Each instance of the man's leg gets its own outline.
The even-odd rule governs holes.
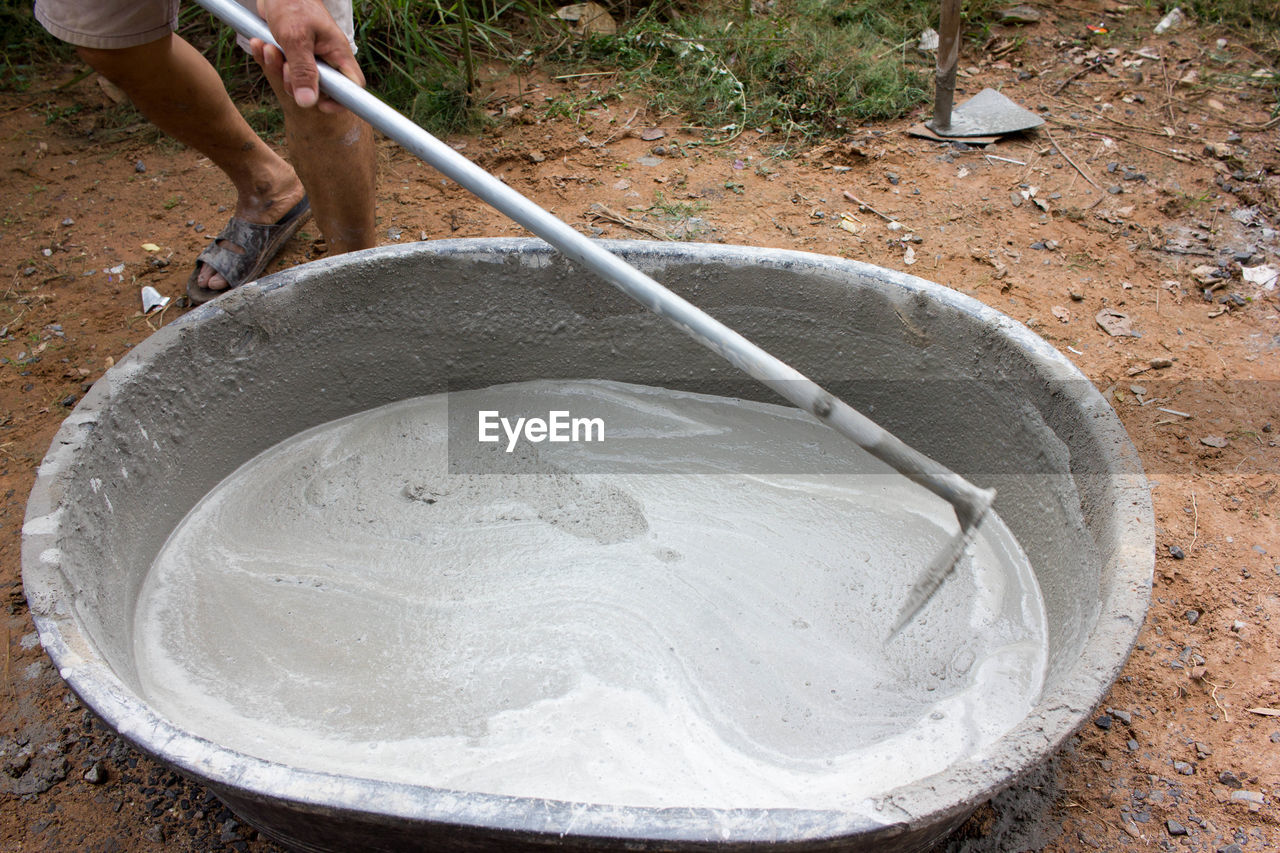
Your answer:
[[[231,180],[237,193],[236,216],[257,224],[274,224],[303,198],[304,189],[293,169],[253,132],[229,98],[217,72],[195,48],[174,33],[165,38],[138,46],[115,49],[77,48],[83,60],[124,91],[139,110],[160,129],[210,158]],[[200,285],[215,290],[226,288],[226,280],[206,266],[200,273]]]
[[[291,158],[308,190],[315,218],[331,249],[340,253],[374,246],[375,149],[372,131],[364,121],[320,95],[315,61],[322,59],[362,86],[365,81],[354,56],[352,0],[238,0],[243,6],[257,6],[279,43],[279,48],[254,39],[248,45],[281,103]]]
[[[340,253],[375,246],[375,171],[376,153],[372,129],[351,112],[327,113],[315,108],[302,108],[285,92],[279,70],[268,61],[263,63],[264,71],[281,104],[290,156],[309,194],[316,223],[333,253]]]

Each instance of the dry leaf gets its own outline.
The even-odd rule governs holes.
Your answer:
[[[640,138],[645,141],[655,141],[665,137],[665,131],[659,128],[646,128],[640,132]]]
[[[606,8],[596,3],[580,3],[562,7],[556,11],[555,16],[570,23],[574,32],[580,35],[611,35],[617,32],[617,24]]]
[[[858,234],[865,230],[866,226],[847,214],[842,214],[840,222],[838,224],[840,228],[854,234]]]
[[[1280,709],[1264,708],[1258,707],[1260,708],[1249,708],[1247,712],[1265,716],[1280,717]]]
[[[1203,445],[1216,448],[1224,448],[1228,446],[1229,442],[1225,437],[1213,435],[1208,435],[1201,438],[1200,441]]]
[[[97,75],[96,79],[99,86],[105,95],[115,104],[124,104],[129,102],[129,96],[118,86],[100,75]]]

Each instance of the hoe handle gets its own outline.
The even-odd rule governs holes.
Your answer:
[[[946,467],[915,450],[787,365],[585,236],[453,150],[381,100],[324,63],[317,61],[322,86],[329,97],[367,121],[370,125],[573,260],[586,267],[723,358],[797,406],[804,409],[904,475],[953,504],[963,529],[976,525],[990,505],[995,493],[977,487]],[[276,44],[264,22],[232,0],[196,0],[199,4],[243,35]]]

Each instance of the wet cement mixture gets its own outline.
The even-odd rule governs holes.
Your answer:
[[[609,237],[703,240],[815,251],[899,269],[954,287],[1025,323],[1071,359],[1109,399],[1136,444],[1151,481],[1158,542],[1152,603],[1137,649],[1092,722],[1040,774],[977,812],[945,846],[949,850],[1269,851],[1280,848],[1275,792],[1280,776],[1279,542],[1280,302],[1264,269],[1280,267],[1280,154],[1274,110],[1276,67],[1234,33],[1195,25],[1156,37],[1156,12],[1107,1],[1048,5],[1033,26],[992,28],[990,41],[963,45],[959,98],[990,85],[1049,118],[1046,127],[984,148],[920,140],[903,132],[928,114],[858,128],[842,139],[809,146],[754,130],[713,148],[633,95],[609,96],[606,77],[541,82],[494,72],[496,128],[449,142],[584,232]],[[127,120],[92,77],[61,88],[80,68],[52,68],[26,92],[0,92],[3,218],[0,228],[0,497],[0,581],[4,586],[6,648],[0,694],[0,845],[14,851],[276,851],[206,792],[131,750],[98,724],[63,686],[36,641],[19,578],[19,540],[26,494],[56,428],[88,386],[135,344],[182,310],[140,317],[140,286],[180,296],[193,257],[226,218],[230,189],[208,161],[150,135],[136,116]],[[380,150],[379,233],[383,241],[520,234],[519,229],[387,142]],[[281,267],[324,253],[312,232],[292,242]],[[1103,22],[1111,32],[1099,37],[1085,28]]]
[[[135,658],[145,699],[167,717],[212,742],[290,766],[455,790],[625,806],[836,809],[874,817],[878,796],[983,753],[1030,712],[1040,693],[1046,666],[1047,626],[1036,578],[1014,537],[992,512],[969,554],[919,618],[890,640],[890,630],[915,578],[958,528],[952,508],[797,409],[620,383],[539,381],[406,400],[307,430],[248,461],[206,496],[168,538],[143,586],[135,621]],[[496,446],[449,428],[458,411],[526,412],[542,408],[597,416],[611,433],[596,442]],[[842,456],[852,458],[847,474],[814,474]]]

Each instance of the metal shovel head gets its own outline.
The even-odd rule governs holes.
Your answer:
[[[952,110],[949,126],[941,126],[937,116],[926,125],[940,136],[952,137],[996,136],[1027,130],[1045,124],[1043,119],[991,88],[986,88],[969,100]]]

